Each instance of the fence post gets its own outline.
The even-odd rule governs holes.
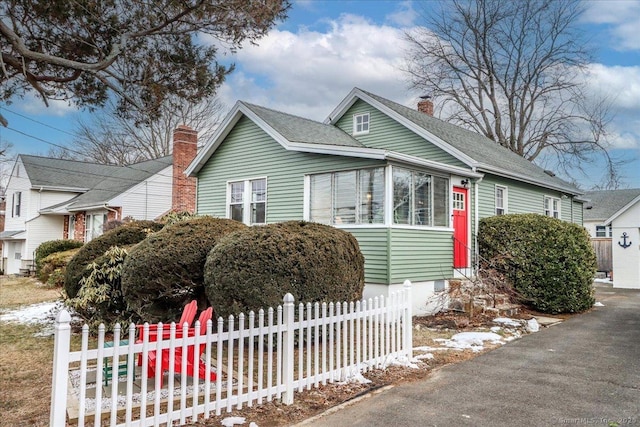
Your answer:
[[[69,356],[71,329],[70,324],[71,318],[69,312],[63,309],[58,315],[55,322],[54,354],[53,361],[52,391],[50,413],[50,427],[66,426],[67,394],[67,389],[69,362]]]
[[[405,319],[404,330],[404,334],[405,354],[410,360],[413,356],[412,347],[413,349],[412,336],[412,288],[411,290],[412,285],[409,280],[405,280],[403,285],[405,293],[405,311],[404,315]]]
[[[282,400],[284,404],[288,405],[293,404],[294,398],[294,366],[295,362],[294,351],[294,318],[295,314],[294,301],[294,296],[288,292],[284,297],[283,317],[284,329],[282,338],[283,342],[282,350],[283,354],[282,362],[283,364],[283,381],[285,388]]]

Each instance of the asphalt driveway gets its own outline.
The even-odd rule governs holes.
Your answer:
[[[572,425],[613,426],[640,426],[640,291],[615,289],[601,285],[597,287],[597,300],[604,305],[562,323],[529,335],[469,361],[443,368],[426,380],[400,385],[362,400],[336,412],[312,421],[313,426],[542,426]]]

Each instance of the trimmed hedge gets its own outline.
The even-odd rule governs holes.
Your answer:
[[[69,298],[75,298],[80,288],[80,281],[84,276],[87,265],[101,256],[112,246],[124,246],[137,243],[146,238],[149,234],[160,230],[164,225],[153,221],[140,220],[128,223],[107,232],[85,244],[71,260],[67,266],[65,277],[65,292]]]
[[[50,255],[57,252],[62,252],[70,249],[74,249],[83,246],[83,243],[75,240],[63,239],[58,240],[52,240],[41,243],[35,250],[35,256],[36,272],[39,278],[43,283],[48,279],[40,277],[40,272],[43,265],[43,260]]]
[[[579,312],[589,309],[594,303],[593,279],[596,271],[596,259],[587,231],[581,226],[536,214],[518,214],[491,217],[482,219],[479,225],[478,242],[480,255],[489,262],[484,267],[503,275],[525,304],[536,310],[546,313],[568,313]]]
[[[205,267],[205,286],[207,297],[219,317],[281,305],[284,294],[290,292],[297,301],[305,302],[328,301],[351,301],[361,299],[364,286],[364,259],[356,239],[348,232],[321,224],[297,221],[248,228],[232,234],[221,240],[209,253]]]
[[[203,216],[183,220],[167,226],[161,231],[150,236],[133,249],[124,263],[122,277],[122,286],[124,297],[130,308],[147,322],[165,322],[178,320],[185,305],[192,299],[197,299],[201,309],[208,305],[204,292],[204,283],[203,272],[207,254],[223,236],[247,227],[238,221]]]

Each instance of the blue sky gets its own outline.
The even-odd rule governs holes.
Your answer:
[[[322,121],[355,85],[408,106],[415,106],[417,94],[408,91],[406,78],[400,70],[403,62],[402,32],[420,24],[419,11],[432,6],[432,1],[399,1],[343,0],[327,1],[295,0],[287,20],[280,24],[255,46],[247,46],[234,55],[228,55],[222,60],[236,63],[237,68],[220,89],[219,97],[229,108],[239,99]],[[636,34],[640,27],[640,0],[585,1],[587,11],[581,23],[590,36],[596,59],[589,67],[589,90],[596,94],[605,93],[611,97],[616,116],[611,126],[612,155],[627,162],[622,169],[623,187],[640,187],[640,37]],[[92,113],[77,111],[63,102],[53,102],[47,109],[39,99],[28,97],[2,108],[11,129],[0,128],[0,141],[13,143],[13,152],[45,155],[53,145],[65,146],[70,144],[77,119]],[[586,190],[601,179],[601,167],[591,166],[588,176],[580,178],[579,184]]]

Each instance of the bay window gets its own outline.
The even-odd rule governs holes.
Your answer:
[[[385,167],[373,168],[317,174],[309,176],[309,221],[335,225],[344,224],[385,224]],[[449,223],[449,179],[418,171],[396,167],[392,167],[392,200],[387,202],[393,217],[392,224],[447,227]]]

